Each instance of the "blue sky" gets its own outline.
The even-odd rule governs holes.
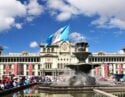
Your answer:
[[[87,0],[17,0],[19,1],[13,0],[2,0],[4,1],[0,1],[0,15],[1,13],[0,20],[0,43],[4,48],[4,53],[15,52],[20,52],[24,50],[31,52],[38,52],[39,50],[39,46],[38,46],[41,42],[45,42],[48,36],[53,33],[57,31],[60,28],[64,26],[69,24],[71,27],[71,32],[70,39],[71,39],[75,42],[82,40],[87,40],[88,44],[89,42],[89,47],[90,51],[95,52],[101,51],[110,52],[119,52],[125,45],[125,16],[124,7],[125,1],[123,0],[93,0],[90,2]]]

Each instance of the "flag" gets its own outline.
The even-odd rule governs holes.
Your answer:
[[[67,41],[69,37],[70,29],[70,27],[68,26],[66,26],[61,34],[60,39],[62,41]]]
[[[46,47],[59,42],[62,41],[67,41],[69,36],[70,28],[69,26],[65,26],[63,27],[58,30],[53,34],[48,37],[46,43],[47,41],[47,43]]]
[[[60,38],[61,34],[65,27],[63,27],[61,28],[55,32],[53,39],[52,44],[54,44],[60,41]]]
[[[49,36],[46,41],[47,42],[46,47],[51,45],[52,43],[52,42],[54,35],[53,34]]]

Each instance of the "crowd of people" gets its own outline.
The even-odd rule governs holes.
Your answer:
[[[1,81],[0,79],[0,92],[4,91],[4,90],[18,87],[30,84],[35,83],[37,82],[35,81],[37,81],[35,77],[28,77],[22,76],[18,77],[14,76],[12,77],[8,76],[4,76],[2,79]]]
[[[0,81],[0,92],[4,91],[5,90],[18,87],[30,84],[35,83],[40,83],[44,85],[52,85],[50,84],[55,83],[62,80],[61,78],[60,80],[60,77],[47,76],[35,77],[37,76],[32,77],[34,76],[30,77],[32,76],[28,77],[30,76],[17,76],[19,77],[15,76],[4,76],[1,81],[1,78]]]

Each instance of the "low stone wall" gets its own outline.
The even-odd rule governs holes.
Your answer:
[[[40,86],[37,88],[41,91],[47,92],[45,91],[50,92],[59,92],[66,91],[64,92],[69,91],[75,91],[80,92],[78,91],[85,92],[90,91],[88,92],[93,91],[93,89],[97,89],[108,92],[120,92],[124,91],[125,93],[125,87],[124,86],[120,87],[122,86],[118,87],[120,86]]]
[[[119,97],[112,94],[101,90],[95,89],[92,90],[96,93],[97,93],[101,94],[107,97]]]
[[[7,89],[1,92],[0,93],[1,96],[11,94],[9,93],[13,93],[24,89],[32,86],[36,84],[37,83],[35,83],[31,84],[22,86],[9,89]]]

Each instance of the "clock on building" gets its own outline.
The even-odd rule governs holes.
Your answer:
[[[68,51],[69,46],[68,43],[64,42],[63,44],[62,42],[61,49],[61,50],[66,51]]]

